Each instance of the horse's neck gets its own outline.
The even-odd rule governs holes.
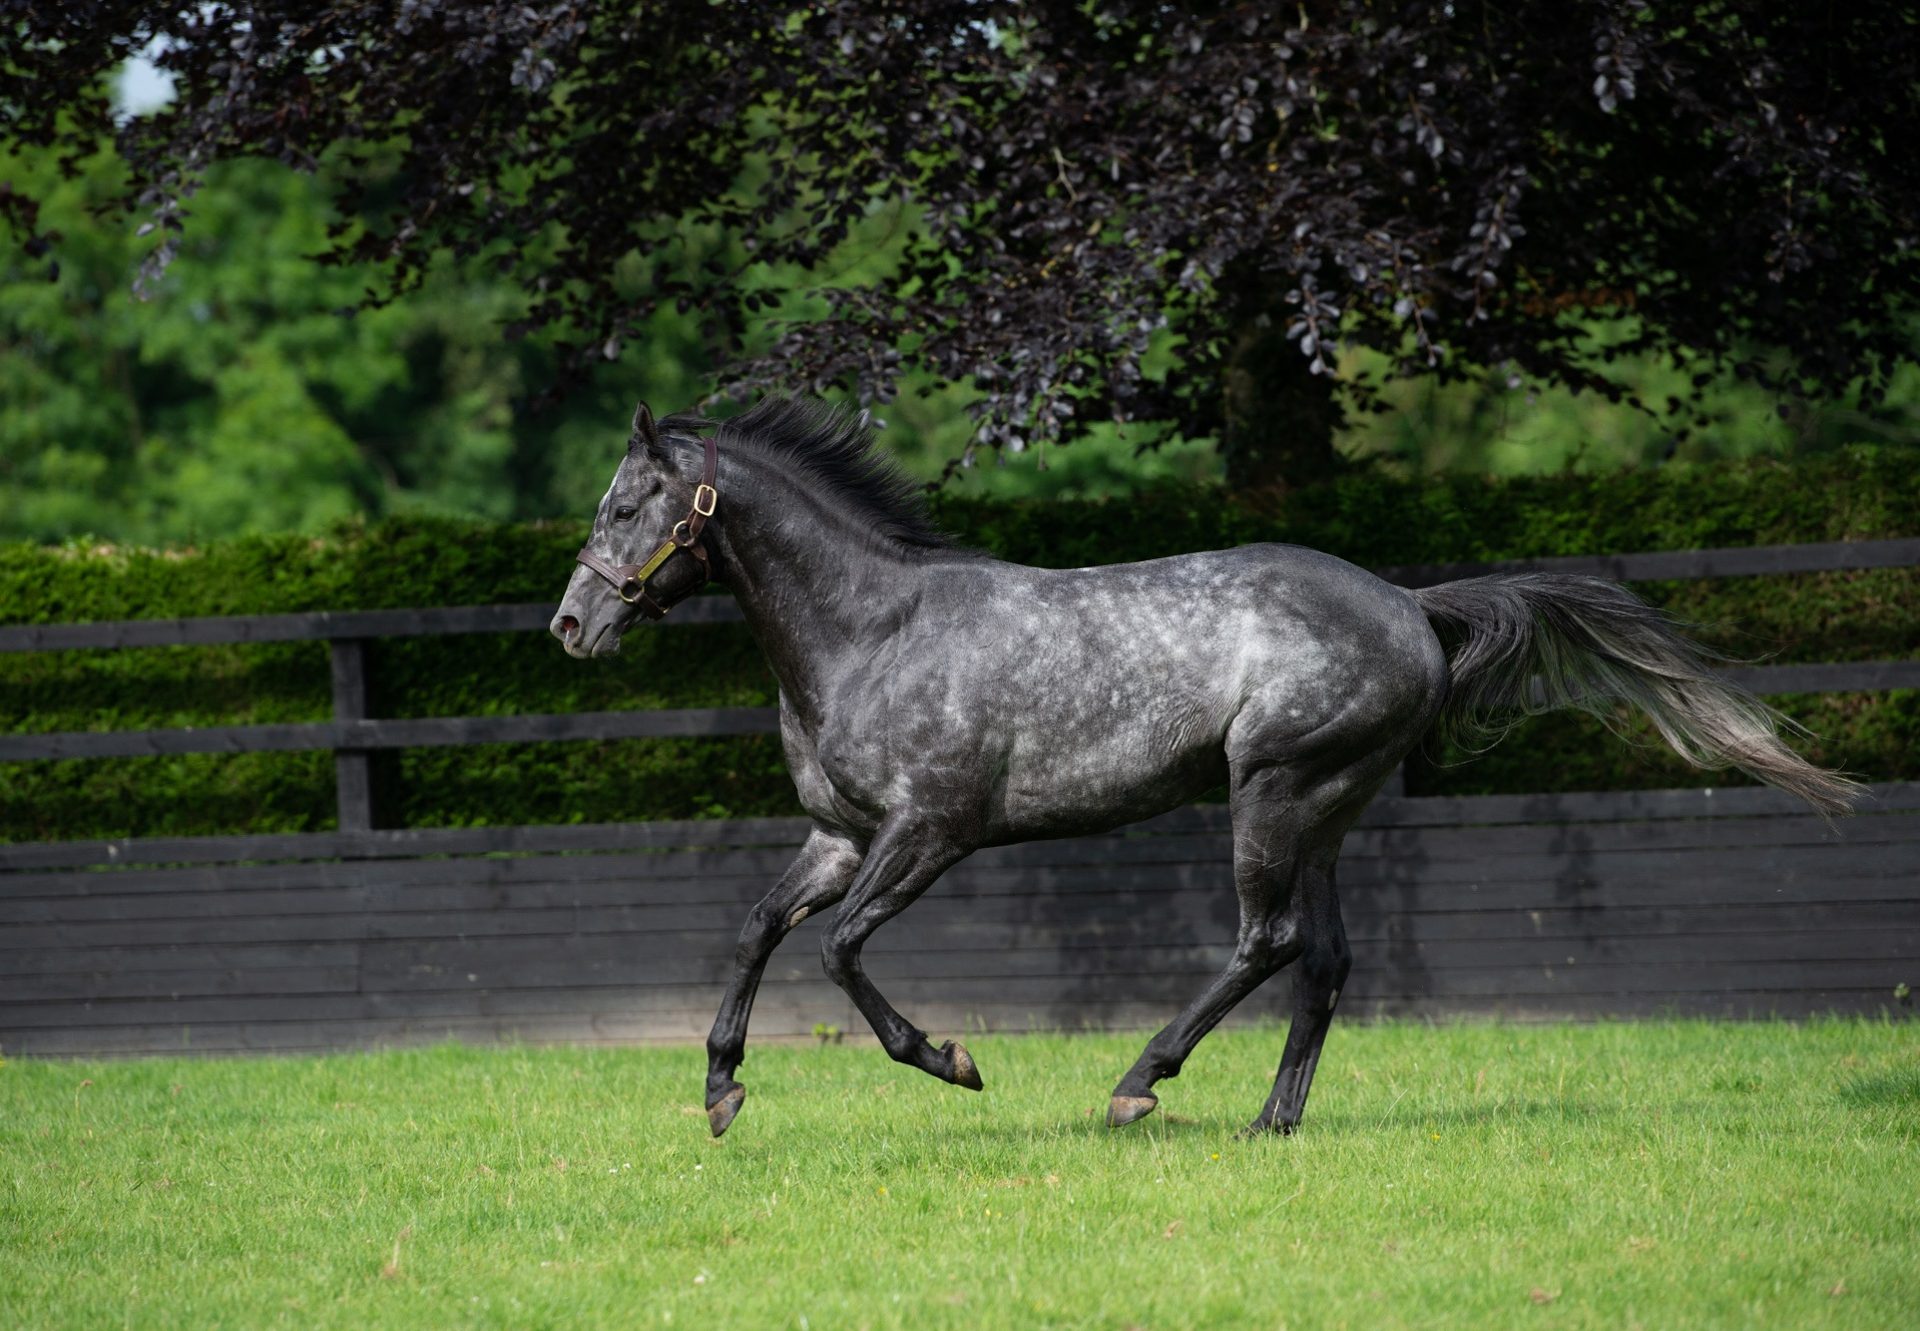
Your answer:
[[[849,657],[865,657],[897,625],[918,594],[924,570],[910,555],[892,550],[856,525],[855,518],[815,496],[783,489],[777,484],[759,483],[723,498],[720,577],[733,593],[791,703],[813,713],[840,661]]]

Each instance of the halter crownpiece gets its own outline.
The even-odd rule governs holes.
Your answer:
[[[691,509],[647,560],[640,564],[615,565],[583,545],[575,560],[612,584],[622,600],[635,605],[651,620],[659,621],[678,603],[711,578],[710,558],[699,539],[705,524],[717,509],[717,445],[711,434],[703,438],[705,454],[701,480],[696,486]],[[676,552],[684,550],[698,559],[706,576],[671,601],[655,597],[648,584]],[[650,412],[643,403],[635,414],[634,428],[648,445],[659,445],[660,439]]]

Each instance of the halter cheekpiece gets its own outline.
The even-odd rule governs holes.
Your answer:
[[[711,568],[708,553],[700,542],[701,531],[717,508],[717,446],[712,435],[703,438],[705,454],[701,480],[696,486],[691,509],[647,560],[639,564],[615,565],[583,545],[575,560],[611,583],[622,600],[638,606],[648,619],[658,621],[687,596],[710,580]],[[701,580],[670,600],[655,596],[650,586],[651,579],[681,550],[698,559],[704,575]],[[648,438],[649,443],[659,442],[651,415],[643,406],[636,416],[636,425]]]

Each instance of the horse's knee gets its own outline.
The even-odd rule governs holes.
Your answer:
[[[770,896],[756,903],[749,912],[736,942],[735,964],[738,969],[749,969],[763,962],[795,924],[781,902]]]
[[[821,938],[821,953],[823,970],[831,981],[844,989],[856,978],[859,968],[857,943],[852,939],[843,935],[836,929],[830,928]]]

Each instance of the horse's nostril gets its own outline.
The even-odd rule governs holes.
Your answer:
[[[564,636],[570,637],[579,631],[579,623],[575,617],[568,615],[559,617],[559,625]]]

